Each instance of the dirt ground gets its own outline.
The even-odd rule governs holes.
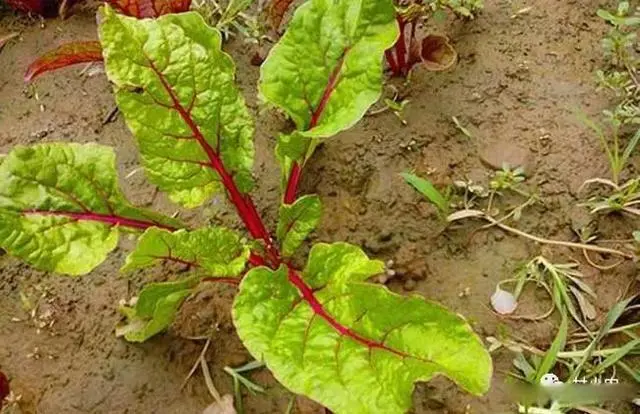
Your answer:
[[[557,332],[557,317],[531,323],[499,318],[490,310],[489,299],[498,281],[511,277],[520,264],[541,253],[558,262],[577,260],[588,282],[597,292],[598,323],[628,287],[637,293],[636,264],[626,263],[610,271],[599,271],[587,265],[579,252],[541,246],[496,230],[473,232],[480,223],[468,222],[445,230],[435,211],[401,180],[397,173],[413,169],[440,185],[467,178],[486,185],[491,169],[505,162],[526,167],[529,188],[538,190],[544,202],[526,211],[517,226],[530,233],[566,240],[576,240],[572,228],[585,219],[585,208],[576,206],[585,197],[577,191],[585,179],[608,176],[606,160],[595,137],[576,120],[572,110],[580,108],[592,116],[608,106],[608,96],[596,91],[593,73],[602,61],[599,40],[607,28],[594,12],[606,2],[593,0],[486,0],[485,10],[474,22],[451,21],[435,29],[452,37],[461,59],[455,70],[438,74],[417,70],[412,76],[405,115],[408,125],[404,127],[391,112],[367,117],[352,129],[331,140],[316,153],[305,174],[301,191],[321,195],[325,208],[324,218],[312,241],[346,241],[362,245],[372,256],[393,261],[398,274],[387,284],[397,292],[414,292],[435,300],[466,316],[483,338],[507,332],[545,350]],[[10,378],[14,391],[23,397],[17,413],[200,413],[211,401],[201,374],[197,373],[182,390],[181,385],[204,345],[202,340],[188,339],[215,331],[207,357],[217,389],[231,393],[231,378],[222,370],[251,360],[234,333],[229,311],[235,288],[217,285],[189,300],[170,332],[137,346],[114,337],[118,301],[136,294],[143,282],[168,278],[177,269],[167,268],[125,278],[117,272],[133,242],[127,240],[96,270],[83,278],[68,278],[36,271],[7,256],[0,257],[0,367]],[[121,117],[110,123],[102,123],[115,106],[105,74],[81,75],[82,66],[42,77],[31,90],[21,80],[26,67],[37,56],[65,41],[97,38],[92,10],[82,10],[67,20],[35,20],[5,12],[0,17],[0,35],[19,30],[21,37],[0,52],[0,153],[8,152],[13,145],[55,141],[96,142],[117,147],[122,184],[130,200],[171,214],[177,209],[145,181],[142,171],[124,178],[139,167],[134,142]],[[279,196],[278,171],[272,153],[277,132],[290,126],[274,112],[258,112],[256,87],[259,69],[250,64],[251,55],[239,40],[224,46],[237,62],[239,83],[257,119],[256,202],[270,225],[275,223]],[[503,386],[513,355],[506,350],[494,353],[495,371],[492,390],[480,399],[465,394],[444,378],[416,386],[414,413],[512,413],[513,409]],[[284,413],[291,397],[264,369],[250,377],[267,388],[266,395],[244,395],[246,413]],[[207,221],[239,224],[221,198],[200,209],[180,212],[183,219],[195,224]],[[639,224],[626,217],[592,217],[603,239],[623,239]],[[541,313],[549,304],[543,298],[530,292],[522,310]],[[324,408],[298,397],[296,413],[324,413]],[[24,298],[39,304],[34,316],[24,311]],[[472,135],[467,138],[455,126],[451,116],[456,116]],[[630,406],[616,406],[614,413],[632,413]],[[530,5],[530,11],[512,18],[515,12]],[[637,173],[637,158],[627,175]]]

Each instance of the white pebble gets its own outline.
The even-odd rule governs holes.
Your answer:
[[[510,314],[514,312],[517,307],[517,303],[516,299],[512,294],[497,287],[495,292],[491,298],[491,302],[492,306],[496,312],[502,315]]]

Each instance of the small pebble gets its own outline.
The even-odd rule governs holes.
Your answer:
[[[403,289],[407,291],[411,291],[415,290],[417,284],[415,280],[411,279],[409,279],[404,283],[403,288]]]

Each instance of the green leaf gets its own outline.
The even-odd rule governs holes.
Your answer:
[[[168,228],[181,226],[178,221],[132,206],[127,202],[118,185],[116,170],[115,155],[112,149],[94,144],[67,144],[49,143],[29,147],[17,146],[6,157],[0,166],[0,248],[39,269],[74,275],[86,274],[102,262],[117,245],[119,229],[140,231],[153,226]]]
[[[105,65],[108,77],[115,85],[116,101],[137,141],[149,180],[168,194],[172,200],[187,207],[195,207],[201,205],[222,188],[221,180],[229,181],[233,176],[241,192],[249,191],[253,184],[251,173],[254,153],[253,140],[254,127],[243,98],[235,85],[235,69],[232,59],[221,50],[221,38],[218,31],[208,26],[199,14],[192,12],[140,20],[116,14],[108,5],[101,9],[100,37],[104,49]]]
[[[410,409],[414,382],[427,381],[439,374],[444,374],[470,392],[480,394],[488,391],[492,370],[491,357],[464,319],[441,306],[417,296],[404,297],[390,292],[385,286],[363,283],[368,278],[385,270],[382,262],[370,260],[358,247],[343,243],[314,245],[303,277],[283,266],[276,271],[263,267],[252,269],[244,278],[233,306],[234,323],[244,344],[256,359],[263,360],[279,381],[294,392],[309,396],[337,413],[403,413]]]
[[[127,323],[119,325],[116,329],[116,336],[124,336],[127,341],[134,342],[143,342],[166,329],[173,321],[177,312],[184,300],[188,297],[199,282],[199,277],[191,277],[181,281],[177,281],[149,284],[144,287],[136,301],[134,306],[121,306],[120,311],[127,317]]]
[[[281,185],[284,190],[286,188],[292,166],[294,161],[300,161],[308,159],[307,154],[311,154],[314,149],[311,138],[304,136],[300,131],[295,131],[289,135],[282,134],[278,137],[275,151],[276,157],[280,165],[281,173]]]
[[[230,277],[239,275],[244,269],[250,253],[249,247],[243,243],[239,235],[234,231],[224,228],[213,228],[209,227],[192,231],[180,230],[173,233],[163,229],[151,228],[144,233],[139,240],[136,249],[129,254],[121,271],[129,271],[149,267],[164,261],[172,261],[185,264],[201,269],[209,275],[213,276]]]
[[[615,352],[607,356],[606,359],[596,366],[594,368],[589,374],[590,376],[594,376],[599,374],[603,372],[608,368],[614,365],[628,354],[636,349],[640,350],[640,337],[639,339],[635,339],[618,348]]]
[[[448,214],[449,208],[449,202],[445,196],[440,193],[430,181],[421,178],[411,173],[403,173],[399,174],[405,179],[405,181],[413,187],[431,202],[431,203],[435,205],[442,214]]]
[[[322,213],[322,208],[320,198],[316,195],[302,196],[294,204],[290,205],[283,204],[280,208],[277,230],[277,237],[282,246],[282,255],[286,257],[291,256],[308,236],[316,227],[320,220]]]
[[[534,385],[538,385],[544,375],[548,374],[555,365],[558,353],[564,349],[566,343],[568,326],[568,318],[565,312],[562,312],[562,320],[557,334],[554,340],[543,359],[537,370],[534,381]]]
[[[261,68],[259,89],[262,99],[277,106],[292,118],[302,135],[314,139],[313,148],[324,139],[353,126],[380,97],[382,88],[383,60],[384,51],[394,44],[399,34],[395,16],[395,10],[392,0],[310,0],[297,9],[284,36],[272,50]]]
[[[625,166],[630,157],[640,142],[640,128],[639,128],[625,148],[622,156],[620,160],[620,165]]]

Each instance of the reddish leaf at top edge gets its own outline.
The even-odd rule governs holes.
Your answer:
[[[51,17],[57,15],[58,6],[58,2],[54,0],[6,0],[6,3],[13,9],[27,13],[33,13],[41,15],[45,17]]]
[[[288,9],[293,2],[293,0],[271,0],[271,1],[267,9],[267,16],[270,25],[273,30],[277,30],[281,24],[282,21]]]
[[[125,15],[138,18],[149,18],[158,17],[164,15],[185,12],[189,10],[191,4],[191,0],[107,0],[108,3]]]
[[[44,73],[76,64],[103,61],[102,48],[99,41],[87,41],[83,42],[73,42],[64,44],[53,50],[46,53],[29,65],[24,77],[25,82],[29,82]]]
[[[9,381],[8,380],[6,376],[0,371],[0,409],[1,409],[3,405],[3,401],[10,393]]]

